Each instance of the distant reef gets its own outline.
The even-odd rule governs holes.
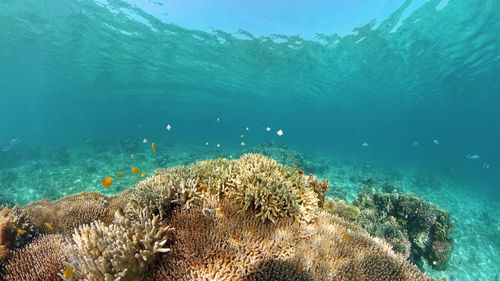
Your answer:
[[[371,195],[357,207],[339,214],[332,211],[332,201],[323,199],[329,183],[301,170],[279,164],[274,160],[260,154],[249,153],[233,160],[222,158],[197,162],[188,166],[181,166],[158,170],[150,177],[118,195],[110,197],[97,193],[81,193],[54,201],[42,200],[23,207],[4,208],[0,212],[0,249],[1,279],[10,281],[95,280],[177,280],[232,280],[237,281],[284,280],[433,280],[424,274],[399,251],[394,251],[389,243],[373,236],[355,221],[368,216],[363,213]]]

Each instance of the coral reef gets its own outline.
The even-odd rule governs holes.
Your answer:
[[[373,190],[365,190],[356,197],[354,205],[361,210],[359,217],[355,218],[338,212],[339,207],[345,210],[349,208],[337,202],[329,203],[330,209],[336,209],[337,213],[361,226],[374,236],[382,238],[393,246],[394,250],[406,256],[417,265],[421,265],[421,258],[425,258],[432,267],[439,270],[445,270],[451,255],[453,240],[450,235],[453,231],[453,225],[447,212],[438,208],[434,205],[414,196],[408,194],[384,193]]]
[[[139,216],[137,221],[132,221],[125,217],[121,211],[117,211],[114,222],[109,225],[97,220],[89,225],[84,225],[75,230],[72,236],[72,241],[68,246],[68,253],[74,273],[71,277],[62,275],[64,280],[88,280],[92,281],[105,280],[120,280],[124,281],[141,280],[149,265],[153,263],[157,253],[168,252],[169,248],[164,248],[170,227],[161,225],[158,216],[151,216],[148,210],[144,209]]]
[[[15,239],[16,231],[16,227],[14,221],[14,217],[11,209],[0,209],[0,261],[8,256],[10,250]]]
[[[202,161],[189,165],[160,170],[131,189],[113,197],[92,193],[77,194],[55,201],[45,200],[31,204],[12,213],[16,218],[8,221],[31,223],[42,233],[49,232],[21,248],[9,249],[13,254],[1,263],[6,269],[6,277],[15,280],[130,280],[236,280],[248,281],[259,280],[416,280],[431,280],[380,239],[374,239],[362,228],[335,215],[321,210],[324,192],[329,183],[279,164],[274,160],[258,154],[247,154],[236,160],[219,159]],[[34,266],[43,268],[43,273],[23,270]],[[343,208],[352,218],[357,212],[355,208]],[[355,220],[363,219],[363,207],[361,213]],[[46,251],[52,251],[44,256],[38,256]],[[333,205],[327,200],[325,206]]]
[[[48,235],[44,235],[37,239],[32,243],[14,252],[5,267],[5,280],[12,281],[50,281],[61,280],[58,275],[64,267],[65,262],[67,262],[67,257],[64,248],[64,240],[62,235],[54,234],[50,234]]]

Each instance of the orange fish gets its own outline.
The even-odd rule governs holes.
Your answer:
[[[297,168],[299,166],[297,164],[293,164],[292,167]]]
[[[118,174],[117,177],[119,178],[121,178],[125,175],[123,174]]]
[[[153,143],[152,141],[152,148],[153,152],[156,152],[155,145],[154,141]]]
[[[140,172],[137,168],[133,167],[132,166],[131,170],[133,173],[137,174],[141,173]]]
[[[142,173],[141,176],[142,177],[146,176],[146,173]]]
[[[54,231],[54,229],[50,223],[46,222],[44,224],[48,230]]]
[[[107,188],[113,183],[113,178],[109,177],[104,177],[102,181],[103,186]]]

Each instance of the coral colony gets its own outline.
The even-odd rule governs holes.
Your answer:
[[[81,193],[54,201],[42,200],[23,207],[4,208],[0,215],[0,260],[3,279],[12,281],[27,280],[121,280],[201,280],[432,280],[407,260],[408,252],[392,246],[383,239],[369,235],[378,230],[377,226],[368,227],[368,232],[362,228],[368,220],[370,214],[385,212],[379,222],[386,225],[393,217],[397,222],[391,224],[395,231],[408,230],[409,234],[398,240],[409,239],[411,248],[433,249],[435,242],[447,243],[446,217],[435,208],[410,197],[395,198],[382,194],[363,194],[356,202],[356,206],[341,205],[323,198],[330,184],[300,170],[278,164],[275,160],[259,154],[249,153],[233,160],[222,158],[159,170],[132,188],[112,197],[96,193]],[[385,200],[391,202],[390,210],[382,211],[378,203]],[[417,217],[416,207],[423,207],[425,217]],[[423,254],[427,258],[436,258],[437,253]],[[421,232],[427,235],[419,244],[418,240]],[[408,227],[402,226],[405,215]],[[446,263],[437,257],[439,265]]]

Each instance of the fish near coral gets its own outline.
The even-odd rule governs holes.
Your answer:
[[[292,167],[297,168],[298,168],[298,165],[297,164],[293,164]]]
[[[51,231],[54,231],[54,229],[52,225],[48,222],[45,222],[44,224],[47,229]]]
[[[156,143],[152,142],[152,148],[153,152],[156,152],[155,144]]]
[[[132,167],[131,170],[133,173],[138,174],[140,173],[140,170],[134,167]]]
[[[70,278],[74,276],[74,272],[72,267],[68,265],[67,266],[66,264],[65,269],[63,273],[64,277],[68,277]]]
[[[102,181],[102,185],[107,188],[113,183],[113,178],[109,177],[104,177]]]
[[[146,173],[142,173],[141,176],[142,177],[146,176]]]

